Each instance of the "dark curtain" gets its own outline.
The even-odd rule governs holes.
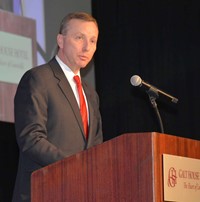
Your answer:
[[[154,109],[145,90],[141,88],[131,86],[130,79],[132,75],[138,75],[144,80],[179,99],[177,104],[172,103],[167,97],[160,95],[156,100],[157,106],[161,116],[164,128],[164,133],[173,135],[186,137],[194,139],[200,139],[199,124],[200,126],[200,109],[199,105],[200,101],[199,84],[200,50],[200,1],[196,0],[111,0],[108,1],[96,0],[92,2],[93,16],[98,20],[100,32],[97,51],[95,57],[96,88],[100,97],[100,102],[103,124],[104,138],[106,140],[127,132],[160,132],[160,125]]]
[[[0,202],[11,202],[14,185],[17,171],[18,161],[18,147],[15,138],[15,134],[14,123],[0,122],[0,157],[1,161],[0,172]]]

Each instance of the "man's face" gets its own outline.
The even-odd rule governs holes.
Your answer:
[[[66,35],[61,35],[60,33],[57,37],[57,42],[60,49],[59,48],[58,54],[59,56],[66,65],[71,68],[73,72],[77,72],[79,69],[84,67],[89,63],[93,56],[96,49],[97,42],[98,36],[98,29],[95,23],[76,19],[73,19],[69,22]]]

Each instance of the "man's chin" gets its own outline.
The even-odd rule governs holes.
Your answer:
[[[79,65],[82,69],[83,68],[87,67],[88,63],[82,63]]]

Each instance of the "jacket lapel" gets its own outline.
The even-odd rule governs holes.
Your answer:
[[[70,85],[61,68],[57,62],[55,58],[53,58],[49,63],[50,66],[54,74],[54,75],[58,80],[58,85],[60,89],[65,96],[68,101],[69,105],[70,104],[78,123],[80,128],[81,128],[82,132],[83,133],[84,133],[83,130],[84,131],[81,117],[79,108],[75,97]]]
[[[93,128],[91,127],[95,124],[93,123],[95,119],[94,118],[94,108],[92,102],[92,97],[91,93],[86,84],[87,83],[82,82],[83,87],[85,94],[87,98],[88,107],[89,115],[89,123],[88,138],[88,145],[89,143],[92,138],[92,132]]]

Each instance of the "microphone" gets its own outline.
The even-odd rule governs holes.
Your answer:
[[[153,91],[157,93],[159,93],[169,98],[170,98],[173,103],[177,103],[178,101],[178,99],[163,91],[155,87],[144,81],[140,78],[141,77],[137,75],[133,75],[130,80],[130,81],[133,86],[137,86],[141,87],[143,85],[148,88],[148,89]]]

